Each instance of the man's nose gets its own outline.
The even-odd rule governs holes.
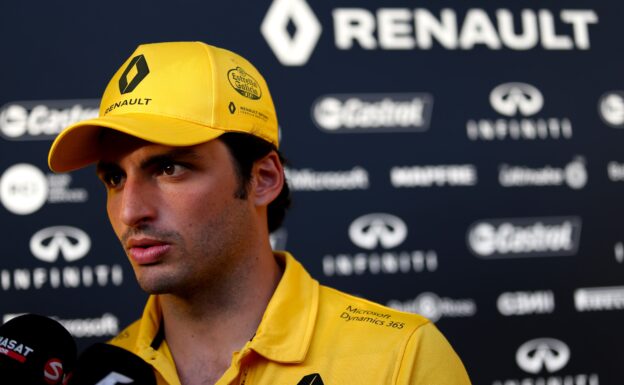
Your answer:
[[[128,177],[125,182],[122,194],[120,213],[121,219],[124,224],[132,227],[149,222],[155,219],[157,214],[157,208],[156,201],[152,187],[149,181],[140,178]]]

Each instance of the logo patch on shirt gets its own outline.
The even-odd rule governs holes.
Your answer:
[[[304,376],[300,381],[299,381],[297,385],[324,385],[323,381],[321,378],[320,374],[316,373],[315,373]]]

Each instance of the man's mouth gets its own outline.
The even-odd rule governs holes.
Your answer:
[[[128,242],[127,248],[130,258],[139,265],[145,265],[154,264],[160,262],[164,256],[169,250],[171,248],[170,244],[161,241],[150,239],[133,239]]]

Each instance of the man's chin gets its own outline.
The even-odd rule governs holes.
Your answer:
[[[154,275],[147,276],[143,275],[137,275],[136,278],[139,285],[143,291],[149,294],[168,294],[172,292],[175,286],[170,280],[165,277],[158,277]]]

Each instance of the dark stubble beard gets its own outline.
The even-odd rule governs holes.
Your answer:
[[[205,229],[197,238],[189,239],[194,247],[190,249],[179,232],[167,230],[160,230],[149,224],[142,225],[127,229],[120,239],[122,244],[126,244],[129,238],[135,236],[142,236],[152,238],[174,245],[176,269],[172,274],[159,276],[157,283],[153,280],[140,280],[137,272],[137,280],[142,289],[149,294],[168,294],[190,300],[202,295],[202,302],[209,302],[216,306],[228,306],[233,304],[241,290],[240,284],[245,281],[245,277],[249,274],[249,268],[253,261],[242,261],[238,247],[243,244],[245,231],[239,227],[248,220],[241,210],[233,209],[222,213],[222,217],[207,225]],[[218,227],[220,235],[225,235],[225,239],[215,239],[215,232],[209,230]],[[197,266],[207,267],[201,271],[208,272],[202,276],[192,269]],[[185,264],[188,260],[191,266]],[[252,258],[254,256],[242,256]]]

